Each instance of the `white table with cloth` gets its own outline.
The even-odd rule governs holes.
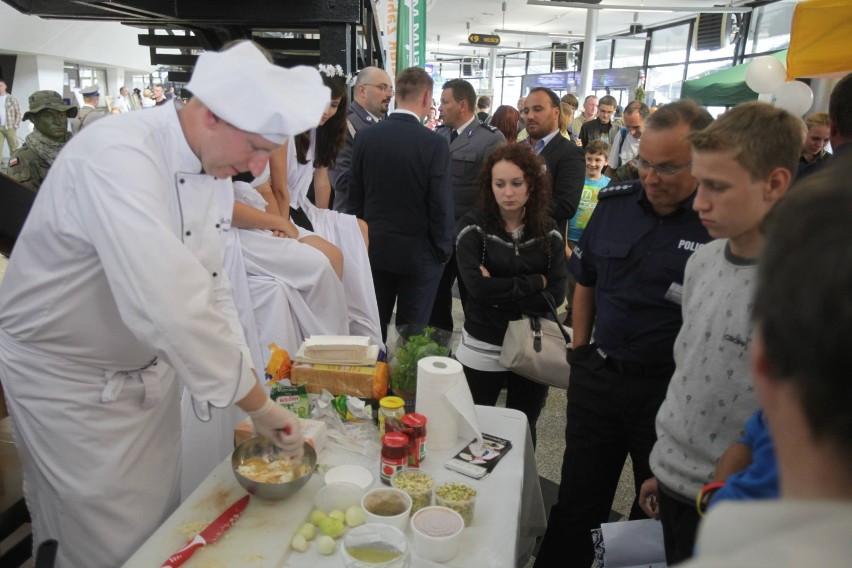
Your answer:
[[[418,557],[409,528],[408,532],[412,553],[411,568],[425,568],[447,566],[462,568],[513,568],[524,564],[532,552],[536,537],[543,535],[546,527],[546,518],[530,435],[525,415],[515,410],[477,406],[476,411],[482,431],[510,440],[513,446],[490,475],[481,480],[474,480],[445,468],[444,464],[469,441],[460,437],[453,448],[429,452],[420,468],[432,475],[436,484],[446,481],[461,481],[473,486],[478,492],[473,523],[464,530],[461,544],[454,558],[440,565]],[[254,497],[240,519],[217,543],[201,549],[183,566],[201,568],[221,568],[239,566],[249,568],[341,567],[339,540],[335,555],[321,556],[312,543],[306,553],[293,552],[289,544],[298,527],[307,520],[313,508],[314,495],[323,484],[322,475],[315,474],[302,490],[284,501],[265,501]],[[126,563],[125,568],[157,568],[188,541],[187,528],[194,527],[198,531],[246,493],[234,478],[229,459],[222,462]],[[368,468],[374,475],[373,487],[383,486],[379,478],[378,455],[364,456],[344,450],[338,445],[330,443],[319,456],[318,463],[327,465],[358,464]]]

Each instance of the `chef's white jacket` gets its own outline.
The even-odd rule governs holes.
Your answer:
[[[33,519],[34,545],[49,537],[60,541],[57,566],[115,567],[121,565],[178,504],[180,467],[180,379],[197,399],[222,407],[244,397],[256,382],[222,266],[221,228],[230,221],[233,198],[217,198],[217,191],[230,196],[230,180],[217,180],[201,173],[201,164],[185,140],[173,103],[150,111],[111,116],[92,124],[67,144],[49,172],[19,238],[0,290],[0,378],[7,394],[17,444],[24,468],[25,494]]]

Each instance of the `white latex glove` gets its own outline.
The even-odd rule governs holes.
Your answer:
[[[279,447],[293,459],[301,459],[303,452],[303,445],[304,441],[299,420],[295,414],[275,403],[271,399],[267,399],[264,405],[257,410],[248,412],[253,424],[255,432],[270,439],[275,445]]]

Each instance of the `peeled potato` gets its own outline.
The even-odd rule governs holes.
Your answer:
[[[295,550],[299,552],[305,552],[308,547],[307,541],[303,535],[297,533],[293,538],[291,542],[291,547]]]
[[[318,526],[319,530],[324,534],[333,538],[337,538],[341,536],[345,529],[343,522],[336,518],[330,516],[321,520]]]
[[[309,521],[314,525],[318,526],[321,520],[327,517],[327,514],[323,511],[319,509],[314,509],[310,515]]]
[[[345,513],[345,524],[351,528],[364,524],[365,520],[365,512],[360,506],[354,505],[348,508]]]
[[[324,535],[319,537],[318,537],[315,544],[317,549],[321,554],[326,555],[330,555],[334,553],[336,544],[333,538],[329,536]]]
[[[314,539],[316,535],[316,528],[313,524],[309,523],[305,523],[297,530],[297,534],[303,535],[306,540],[309,541]]]

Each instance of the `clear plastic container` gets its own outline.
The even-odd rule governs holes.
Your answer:
[[[449,482],[438,485],[435,489],[435,499],[436,505],[449,508],[459,513],[463,518],[465,527],[469,526],[472,522],[475,510],[476,497],[477,493],[475,489],[466,484],[458,482]]]
[[[391,486],[400,489],[408,494],[412,500],[412,506],[411,513],[412,515],[417,511],[432,504],[432,493],[434,482],[432,477],[424,471],[414,468],[405,468],[395,473],[391,479]]]
[[[408,568],[410,564],[410,550],[408,540],[404,532],[397,528],[389,525],[369,523],[355,528],[349,531],[344,538],[340,553],[345,568]]]

